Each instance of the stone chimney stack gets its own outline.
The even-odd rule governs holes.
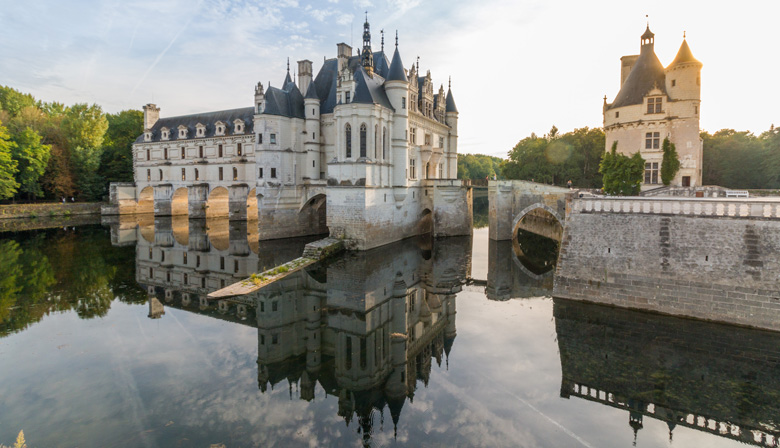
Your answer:
[[[144,118],[144,131],[151,129],[156,123],[159,119],[160,113],[160,109],[154,104],[149,103],[149,104],[143,106]]]
[[[344,43],[337,44],[338,52],[338,68],[339,74],[348,64],[349,59],[352,55],[352,47]]]
[[[298,87],[301,93],[305,96],[312,79],[312,62],[308,60],[302,60],[298,62]]]

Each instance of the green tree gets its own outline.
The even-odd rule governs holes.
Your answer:
[[[76,104],[68,109],[63,118],[62,127],[68,143],[71,161],[75,169],[75,177],[76,185],[82,197],[88,200],[98,200],[104,193],[103,179],[98,170],[101,160],[103,140],[108,126],[108,122],[99,105]]]
[[[680,163],[675,144],[671,143],[667,137],[663,142],[663,157],[661,167],[661,177],[664,185],[668,186],[677,174],[680,168]]]
[[[478,154],[458,154],[458,179],[483,179],[488,178],[492,179],[494,175],[498,176],[502,159],[498,157]]]
[[[12,197],[16,194],[19,184],[16,180],[17,168],[17,161],[12,159],[12,153],[15,149],[16,144],[9,140],[9,135],[7,130],[0,121],[0,199],[6,199]]]
[[[600,166],[600,171],[603,177],[604,190],[606,194],[615,195],[637,195],[640,191],[641,182],[644,171],[644,160],[638,152],[629,157],[622,154],[617,153],[617,142],[614,142],[610,152],[604,154]]]
[[[12,156],[17,163],[17,172],[16,179],[19,186],[19,193],[26,193],[31,197],[43,197],[43,190],[39,181],[45,171],[49,161],[51,153],[51,147],[41,143],[41,136],[35,131],[29,127],[14,136],[15,145],[12,151]]]
[[[115,114],[107,114],[108,127],[103,144],[103,150],[101,158],[100,171],[106,183],[113,182],[133,182],[133,164],[132,145],[135,140],[143,131],[143,112],[136,110],[126,110]]]
[[[21,110],[29,106],[36,106],[36,100],[31,94],[24,94],[8,86],[0,86],[0,109],[7,111],[11,117],[18,115]]]

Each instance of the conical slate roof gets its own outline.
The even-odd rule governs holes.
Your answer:
[[[319,100],[319,98],[317,94],[317,88],[315,83],[316,82],[312,80],[310,83],[305,96],[305,99],[315,99]]]
[[[407,78],[401,58],[397,46],[396,48],[390,66],[387,78],[387,81],[401,81],[408,82],[408,78]]]
[[[610,109],[631,105],[642,104],[644,101],[644,96],[652,89],[657,88],[666,94],[665,87],[665,75],[664,68],[654,51],[652,45],[644,45],[637,60],[615,99],[609,108]]]
[[[688,45],[686,40],[684,39],[678,52],[670,67],[680,64],[687,63],[694,63],[701,64],[701,62],[695,59]]]
[[[448,89],[448,91],[446,99],[446,108],[445,112],[453,112],[457,113],[458,112],[451,89]]]

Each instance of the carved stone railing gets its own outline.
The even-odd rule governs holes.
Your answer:
[[[599,198],[586,198],[574,199],[571,204],[571,213],[611,213],[675,215],[713,217],[751,218],[764,219],[780,219],[780,199],[758,198],[695,198],[673,197],[664,198],[656,197],[651,198],[637,197],[601,197]]]

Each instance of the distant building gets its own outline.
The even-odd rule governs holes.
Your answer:
[[[135,184],[114,187],[111,202],[118,205],[116,213],[152,213],[159,216],[188,214],[192,218],[227,216],[233,220],[259,218],[261,240],[326,233],[346,239],[352,248],[367,249],[421,233],[437,223],[433,230],[436,235],[459,235],[471,233],[470,193],[457,180],[457,129],[458,113],[451,90],[435,89],[430,72],[419,74],[419,61],[408,70],[403,67],[397,41],[391,61],[385,56],[383,35],[381,51],[372,52],[370,26],[365,21],[362,50],[355,56],[349,44],[337,44],[337,58],[326,59],[315,78],[311,60],[298,61],[297,83],[291,76],[289,62],[285,79],[278,88],[257,83],[251,107],[160,119],[160,109],[152,103],[144,106],[144,134],[133,144]]]
[[[694,58],[685,37],[674,61],[665,69],[654,52],[654,35],[648,27],[641,37],[641,49],[639,55],[621,57],[621,89],[611,104],[604,97],[603,116],[607,151],[617,142],[617,152],[630,156],[639,151],[646,162],[642,190],[651,189],[662,185],[660,172],[663,140],[668,137],[675,145],[682,167],[670,185],[679,186],[700,186],[702,182],[702,154],[703,144],[699,134],[701,70],[703,64]]]

